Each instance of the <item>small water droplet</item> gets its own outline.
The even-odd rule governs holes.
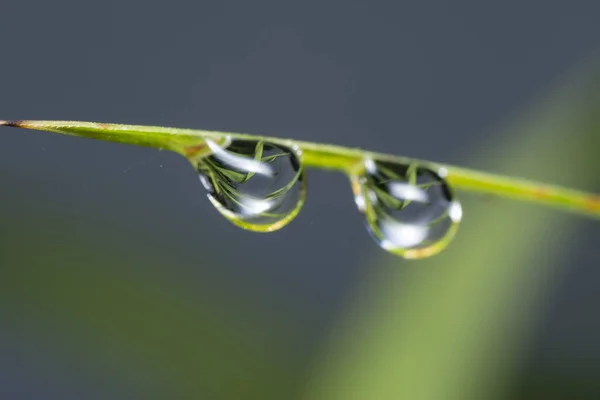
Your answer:
[[[297,149],[263,141],[232,139],[228,139],[221,145],[207,138],[206,143],[212,152],[197,161],[200,180],[208,192],[208,197],[217,210],[234,224],[248,230],[263,232],[275,231],[288,224],[299,212],[304,202],[306,190],[303,165],[301,165],[300,154]]]
[[[433,255],[444,249],[454,236],[462,217],[462,207],[443,178],[444,172],[439,173],[426,167],[415,164],[404,164],[368,159],[364,165],[364,172],[360,175],[352,176],[351,180],[356,203],[359,209],[365,216],[367,227],[371,235],[382,248],[408,259],[421,258]]]

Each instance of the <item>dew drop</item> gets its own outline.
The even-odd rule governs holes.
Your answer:
[[[299,150],[264,141],[233,139],[228,138],[225,143],[219,144],[207,138],[206,143],[211,153],[195,161],[201,182],[208,192],[208,198],[221,214],[234,224],[245,229],[260,232],[268,232],[277,230],[288,224],[299,212],[304,202],[306,190],[304,169],[301,163]]]
[[[367,159],[363,171],[360,175],[350,176],[356,203],[360,211],[364,214],[368,230],[371,235],[382,248],[408,259],[424,258],[436,254],[445,248],[455,235],[462,217],[462,209],[444,178],[445,171],[438,171],[416,164],[405,164]]]

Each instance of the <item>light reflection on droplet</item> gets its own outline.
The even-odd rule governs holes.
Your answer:
[[[225,150],[213,141],[210,139],[206,139],[206,143],[213,153],[212,156],[219,159],[222,163],[230,166],[234,166],[237,170],[244,171],[250,173],[256,173],[268,176],[273,176],[274,172],[272,167],[268,164],[259,160],[251,159],[246,157],[242,157],[229,151]]]
[[[200,180],[208,192],[208,198],[218,211],[234,224],[245,229],[262,232],[275,231],[288,224],[299,212],[303,204],[306,190],[304,172],[299,153],[287,147],[264,141],[229,139],[225,145],[221,146],[210,140],[206,141],[212,153],[197,160]]]
[[[387,184],[387,191],[393,196],[399,199],[402,199],[410,201],[415,201],[423,203],[427,203],[429,201],[429,197],[426,191],[413,185],[407,183],[395,181]]]
[[[366,159],[364,163],[364,173],[351,177],[356,204],[365,217],[367,227],[371,235],[382,248],[406,258],[423,258],[437,253],[446,247],[453,237],[462,218],[462,209],[460,203],[455,199],[451,189],[440,174],[424,166],[413,164],[404,164]]]

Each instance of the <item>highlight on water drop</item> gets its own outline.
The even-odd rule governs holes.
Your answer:
[[[219,144],[206,138],[206,143],[210,150],[208,154],[196,161],[200,180],[208,192],[208,198],[221,214],[234,224],[245,229],[260,232],[270,232],[280,229],[289,223],[299,212],[304,202],[306,191],[304,168],[301,163],[301,154],[298,149],[258,140],[245,140],[228,138],[225,143]]]
[[[443,171],[435,171],[427,167],[412,163],[406,164],[366,159],[361,174],[350,176],[356,203],[360,212],[364,215],[369,233],[382,248],[408,259],[424,258],[436,254],[445,248],[455,235],[462,217],[462,208],[443,176]]]

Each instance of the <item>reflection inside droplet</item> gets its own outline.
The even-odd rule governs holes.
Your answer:
[[[245,229],[264,232],[280,229],[295,217],[303,205],[306,190],[303,169],[298,151],[281,145],[262,141],[230,139],[223,145],[219,145],[209,139],[205,141],[212,152],[198,161],[198,170],[201,182],[208,192],[208,196],[213,205],[227,218],[235,224]]]
[[[461,204],[455,199],[451,189],[442,177],[431,169],[415,164],[402,164],[369,159],[365,161],[363,174],[351,177],[356,204],[365,217],[368,229],[371,235],[384,249],[407,258],[421,258],[433,255],[445,248],[455,234],[462,216]]]

